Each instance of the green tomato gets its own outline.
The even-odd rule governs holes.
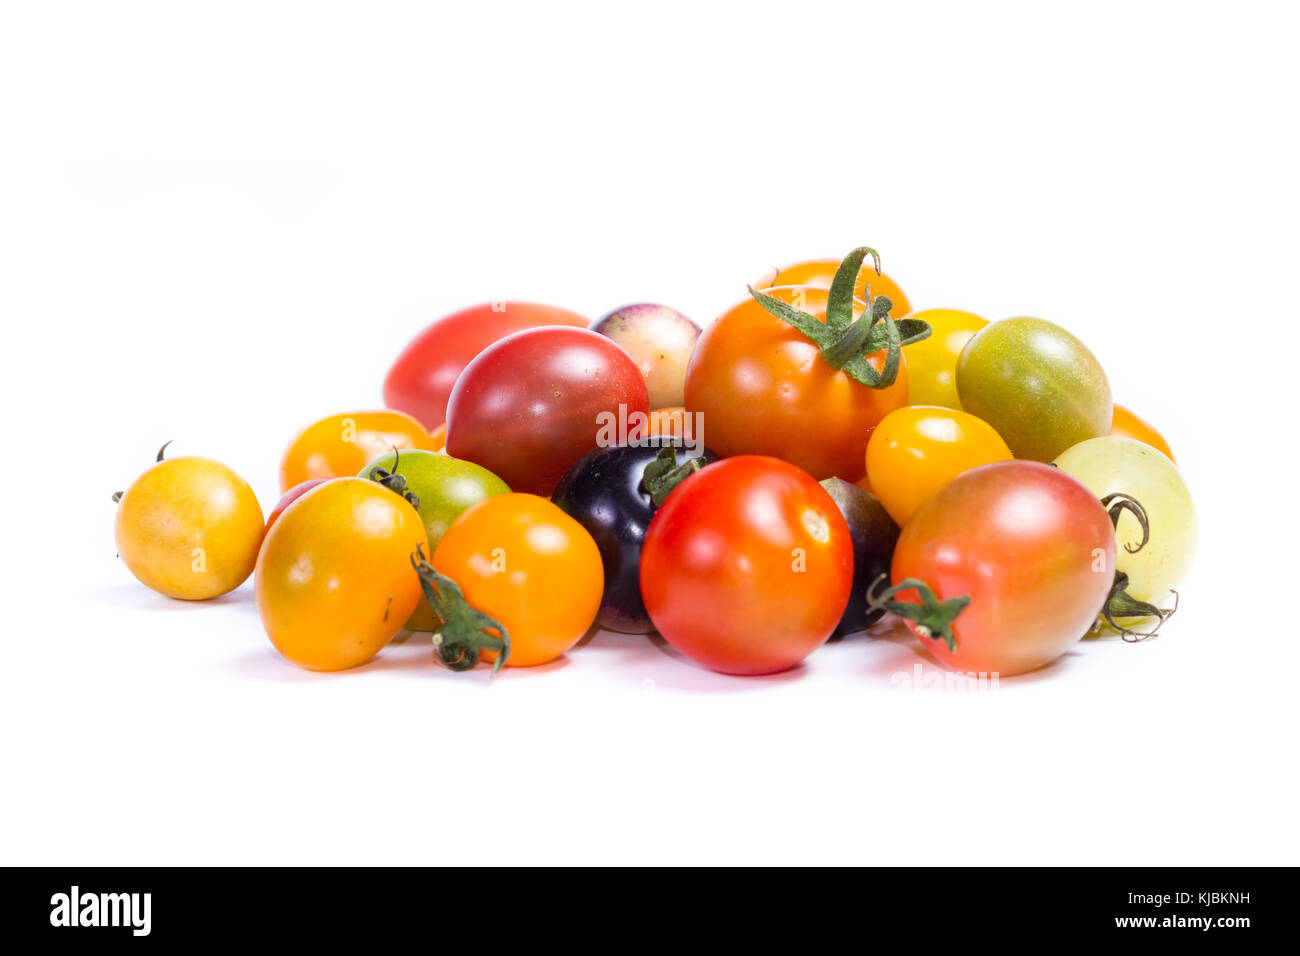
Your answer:
[[[1036,318],[1020,317],[996,321],[974,335],[964,348],[957,365],[957,387],[962,408],[989,423],[1002,437],[1017,458],[1048,462],[1078,442],[1109,433],[1113,407],[1108,379],[1096,358],[1077,338],[1055,324]]]
[[[1147,543],[1135,552],[1128,550],[1142,542],[1142,528],[1137,518],[1127,510],[1121,512],[1116,527],[1117,570],[1129,576],[1128,592],[1133,598],[1167,608],[1171,590],[1180,583],[1190,566],[1197,542],[1197,520],[1192,498],[1177,466],[1167,457],[1141,441],[1119,436],[1106,436],[1086,440],[1069,448],[1054,461],[1058,468],[1077,479],[1099,498],[1121,492],[1140,504],[1148,519],[1149,537]]]
[[[423,450],[405,450],[395,454],[390,452],[372,461],[360,472],[359,477],[373,479],[372,472],[377,468],[404,479],[406,492],[413,494],[418,501],[417,510],[424,524],[430,547],[429,558],[453,522],[468,508],[487,498],[512,491],[504,481],[483,467],[442,453]],[[412,630],[433,631],[441,628],[441,622],[423,597],[405,627]]]

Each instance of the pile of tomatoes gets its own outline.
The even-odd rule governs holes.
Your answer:
[[[267,520],[247,483],[223,464],[205,458],[163,456],[117,499],[118,552],[140,582],[174,599],[203,600],[230,591],[252,575],[260,617],[273,646],[289,661],[314,670],[341,670],[369,660],[403,629],[433,632],[436,658],[451,669],[540,665],[568,653],[594,626],[635,635],[656,632],[696,663],[728,674],[767,674],[795,666],[834,634],[860,633],[888,612],[905,620],[934,658],[960,671],[1010,675],[1041,668],[1090,633],[1149,636],[1171,612],[1196,543],[1193,503],[1168,445],[1152,427],[1113,401],[1106,374],[1085,344],[1061,327],[1034,317],[987,320],[956,310],[916,311],[865,246],[841,261],[814,260],[776,271],[704,330],[675,309],[647,303],[624,307],[594,322],[561,308],[512,301],[469,308],[433,323],[398,357],[382,387],[387,410],[341,413],[312,423],[291,440],[280,464],[281,498]]]

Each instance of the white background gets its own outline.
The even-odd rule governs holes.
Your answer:
[[[1282,602],[1294,599],[1297,149],[1294,9],[1283,5],[802,3],[508,4],[6,4],[0,23],[0,309],[5,462],[0,739],[0,860],[41,864],[578,862],[1207,864],[1296,862],[1296,622]],[[143,589],[114,557],[111,495],[148,466],[158,445],[222,459],[248,478],[269,511],[281,449],[297,428],[327,413],[378,405],[383,372],[409,337],[438,315],[475,301],[527,297],[597,314],[630,300],[664,300],[705,322],[744,295],[744,285],[772,264],[841,253],[872,243],[917,306],[1046,316],[1076,331],[1104,362],[1117,398],[1163,428],[1200,506],[1202,540],[1180,613],[1155,642],[1084,644],[1053,667],[981,695],[900,688],[924,658],[896,632],[829,645],[789,675],[745,681],[700,671],[641,638],[600,635],[558,665],[488,678],[436,670],[426,639],[409,641],[355,672],[315,676],[279,660],[259,627],[250,584],[210,604],[175,603]]]

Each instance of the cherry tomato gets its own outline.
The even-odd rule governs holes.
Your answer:
[[[685,370],[701,330],[691,319],[669,307],[650,303],[640,303],[622,307],[606,315],[592,325],[593,330],[608,337],[627,351],[640,368],[647,382],[650,403],[654,407],[682,405]]]
[[[913,317],[927,322],[933,331],[930,337],[907,346],[905,352],[908,362],[910,386],[910,402],[920,405],[934,405],[957,409],[961,408],[956,381],[956,367],[961,353],[968,340],[990,323],[973,313],[948,309],[933,309],[915,313]]]
[[[283,494],[268,517],[266,523],[267,531],[271,527],[287,507],[308,491],[330,479],[319,478],[307,480],[296,485]]]
[[[446,425],[445,422],[431,432],[430,436],[433,446],[432,451],[439,451],[445,449],[446,439]]]
[[[907,361],[901,361],[894,383],[882,389],[869,388],[824,362],[821,347],[752,299],[735,306],[704,331],[692,357],[686,377],[686,409],[690,414],[703,413],[704,434],[699,438],[724,458],[742,454],[769,455],[791,461],[819,479],[837,476],[854,483],[865,475],[865,449],[873,427],[889,412],[908,403]],[[825,322],[828,292],[819,288],[789,287],[766,289],[765,294]],[[866,359],[877,372],[884,368],[885,352],[875,352]],[[859,301],[853,308],[855,317],[865,308]]]
[[[850,597],[835,633],[848,634],[867,628],[882,616],[885,611],[868,607],[867,593],[874,581],[882,575],[888,575],[894,548],[900,529],[876,497],[860,487],[838,478],[824,479],[821,484],[835,502],[846,522],[852,542],[854,571]]]
[[[640,370],[624,350],[606,337],[585,329],[550,327],[519,332],[487,348],[469,364],[455,384],[448,407],[446,453],[488,468],[515,490],[549,497],[569,464],[598,445],[615,445],[641,434],[649,409],[647,386]]]
[[[1149,423],[1124,406],[1117,403],[1113,407],[1113,416],[1110,435],[1131,438],[1143,442],[1159,451],[1176,462],[1169,445],[1162,435]]]
[[[383,386],[384,403],[391,408],[406,412],[419,420],[430,430],[444,423],[450,393],[458,376],[474,357],[488,346],[510,334],[526,329],[554,325],[588,327],[589,319],[560,307],[524,302],[501,302],[477,305],[446,316],[434,322],[409,343],[390,369]]]
[[[1016,457],[1047,462],[1077,442],[1107,434],[1111,428],[1112,398],[1107,378],[1099,362],[1081,341],[1064,329],[1040,318],[1018,317],[994,322],[971,338],[963,350],[958,365],[957,383],[962,408],[989,423],[1003,438]]]
[[[1091,439],[1069,448],[1054,463],[1063,471],[1077,479],[1100,499],[1119,493],[1139,503],[1149,524],[1144,535],[1140,521],[1130,510],[1120,510],[1115,526],[1118,543],[1117,570],[1128,576],[1126,592],[1133,599],[1166,609],[1173,600],[1172,593],[1190,568],[1198,536],[1198,522],[1191,494],[1178,468],[1170,458],[1143,441],[1114,435]],[[1154,623],[1154,616],[1149,620],[1119,619],[1122,626],[1140,628]]]
[[[469,508],[449,527],[433,555],[431,566],[457,583],[469,605],[499,622],[507,631],[511,649],[505,666],[534,666],[555,660],[573,647],[592,626],[600,606],[604,583],[600,552],[590,535],[578,522],[548,500],[529,494],[513,493],[493,496]],[[496,652],[483,650],[484,660],[495,660]]]
[[[410,450],[381,456],[361,470],[359,477],[378,481],[391,489],[414,497],[414,503],[424,524],[430,548],[435,549],[448,528],[469,507],[491,496],[509,493],[510,489],[503,481],[482,467],[441,453],[422,450]],[[436,631],[441,623],[428,601],[422,599],[406,625],[409,630]]]
[[[770,270],[755,287],[802,286],[829,289],[841,261],[833,259],[816,259],[802,262],[776,270]],[[889,313],[896,318],[907,316],[912,310],[908,299],[896,282],[887,275],[876,271],[873,265],[864,265],[859,272],[854,291],[855,297],[864,301],[867,291],[873,296],[887,296],[893,305]]]
[[[718,459],[708,448],[689,453],[682,442],[659,438],[635,445],[593,449],[568,468],[556,489],[552,500],[587,529],[600,549],[605,576],[605,588],[598,622],[601,627],[627,633],[647,633],[653,630],[641,597],[639,573],[642,542],[656,509],[653,471],[647,478],[647,469],[659,460],[665,446],[674,448],[670,473],[679,478],[692,458],[698,458],[700,467]]]
[[[354,477],[370,461],[394,448],[435,450],[435,443],[426,429],[411,416],[392,410],[347,412],[323,418],[304,429],[291,441],[281,461],[280,480],[282,493],[302,482],[312,478]]]
[[[116,550],[132,574],[147,587],[169,597],[187,600],[204,600],[224,594],[239,586],[252,572],[264,531],[261,508],[248,483],[224,464],[210,459],[191,456],[163,460],[159,461],[137,479],[121,497],[115,523]]]
[[[1037,669],[1062,655],[1092,627],[1111,589],[1116,561],[1115,537],[1106,510],[1090,490],[1059,469],[1035,462],[1013,461],[990,464],[962,474],[931,498],[903,528],[894,553],[891,577],[896,588],[909,579],[921,580],[941,603],[968,596],[969,603],[951,623],[952,649],[941,635],[940,619],[908,623],[934,657],[958,671],[1013,675]],[[925,603],[919,591],[907,588],[895,595],[901,606],[889,610],[915,613]]]
[[[641,555],[640,581],[645,607],[658,632],[685,656],[715,671],[741,675],[769,674],[795,666],[825,641],[839,624],[850,594],[854,555],[850,532],[834,500],[811,476],[792,464],[771,457],[744,455],[711,464],[682,481],[667,497],[648,527]]]
[[[969,413],[935,406],[909,406],[892,412],[883,419],[873,433],[866,450],[866,468],[874,493],[894,520],[903,526],[929,498],[959,474],[978,466],[1013,459],[1006,444],[991,426]]]
[[[427,538],[419,514],[400,496],[374,482],[357,478],[340,478],[315,487],[291,504],[269,530],[257,561],[255,577],[256,598],[263,625],[274,646],[288,660],[308,669],[331,671],[353,667],[370,659],[401,629],[422,596],[419,579],[411,567],[410,556],[418,548],[427,548]]]
[[[650,410],[646,432],[646,436],[660,436],[682,438],[686,432],[686,412],[684,406],[673,406]]]

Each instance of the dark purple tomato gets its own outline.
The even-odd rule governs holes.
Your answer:
[[[654,463],[664,447],[675,448],[678,467],[695,458],[705,465],[717,461],[717,456],[707,449],[687,449],[681,441],[665,437],[653,437],[640,444],[594,449],[575,462],[561,478],[552,501],[578,521],[591,535],[599,548],[605,575],[605,589],[597,622],[602,628],[629,633],[648,633],[654,630],[642,600],[640,584],[640,555],[645,532],[657,508],[644,481],[646,467]]]
[[[849,601],[835,634],[840,635],[848,634],[864,629],[883,616],[884,610],[867,608],[867,592],[873,582],[882,575],[889,575],[895,545],[900,533],[899,527],[876,498],[858,486],[838,478],[829,478],[820,483],[832,498],[848,525],[854,554],[854,576]]]

